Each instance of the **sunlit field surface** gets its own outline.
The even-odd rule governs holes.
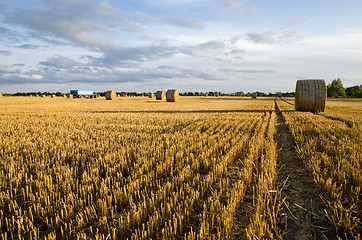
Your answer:
[[[280,196],[280,185],[277,181],[277,112],[274,98],[218,97],[180,97],[180,102],[170,103],[144,97],[120,97],[112,101],[107,101],[103,98],[93,99],[42,98],[32,97],[1,97],[0,103],[0,235],[2,239],[231,239],[282,238],[285,230],[281,227],[279,210],[283,207],[283,200]],[[278,107],[295,139],[298,156],[312,172],[317,186],[324,192],[321,198],[325,207],[325,216],[333,227],[337,237],[358,239],[361,228],[361,156],[362,152],[361,131],[362,101],[337,99],[327,102],[326,112],[318,114],[294,112],[294,99],[277,100]]]

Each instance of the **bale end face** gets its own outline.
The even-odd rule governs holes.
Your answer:
[[[167,102],[177,102],[179,99],[179,91],[176,89],[171,89],[167,91],[166,94],[166,98]]]
[[[325,110],[327,93],[326,85],[324,79],[309,79],[305,80],[298,80],[296,84],[295,97],[295,111],[299,111],[322,112],[326,111]]]

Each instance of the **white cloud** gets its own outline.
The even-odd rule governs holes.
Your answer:
[[[301,35],[294,31],[283,31],[279,32],[273,31],[267,31],[263,32],[250,32],[246,33],[247,38],[251,41],[255,43],[270,44],[276,44],[274,43],[281,44],[292,44],[301,42],[304,39]]]
[[[302,16],[302,20],[301,18],[303,24],[304,23],[310,22],[310,18],[306,17],[307,16]]]
[[[0,54],[7,56],[9,56],[13,53],[11,51],[7,50],[0,50]]]

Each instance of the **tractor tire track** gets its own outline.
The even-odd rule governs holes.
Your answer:
[[[311,239],[337,239],[335,232],[329,221],[325,216],[324,212],[325,206],[320,197],[321,191],[315,183],[312,172],[298,156],[296,148],[295,140],[276,101],[275,101],[277,120],[277,133],[275,137],[277,144],[278,153],[277,164],[277,177],[278,187],[281,191],[281,195],[283,200],[283,205],[279,217],[280,220],[279,225],[283,238],[288,240]]]

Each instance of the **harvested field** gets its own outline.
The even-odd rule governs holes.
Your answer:
[[[105,98],[89,99],[2,97],[0,103],[0,234],[3,239],[210,239],[360,239],[362,206],[360,189],[362,184],[361,167],[362,144],[361,139],[361,126],[362,100],[339,100],[327,101],[326,111],[318,114],[294,111],[294,99],[235,97],[180,97],[176,104],[141,97],[117,98],[109,102]]]

